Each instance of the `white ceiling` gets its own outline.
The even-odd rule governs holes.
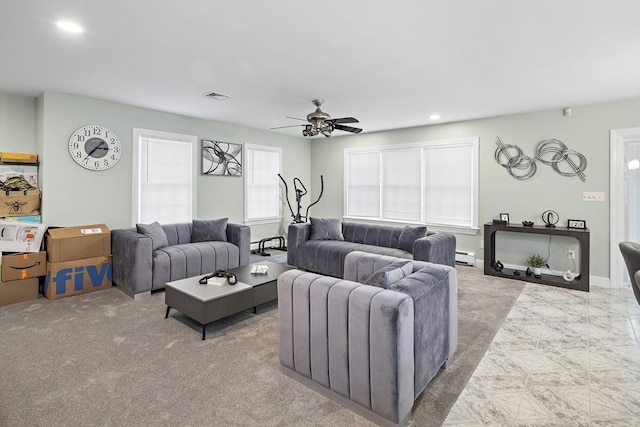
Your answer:
[[[262,129],[302,123],[284,117],[291,116],[303,118],[314,109],[311,99],[325,98],[324,111],[335,117],[354,116],[366,132],[430,124],[430,114],[441,113],[440,123],[516,113],[591,104],[640,96],[640,0],[626,1],[210,1],[179,0],[149,1],[62,1],[0,0],[0,90],[35,97],[45,89]],[[86,30],[80,35],[63,33],[54,25],[58,19],[74,20]],[[202,96],[212,90],[232,96],[222,103]],[[300,136],[300,126],[276,131]]]

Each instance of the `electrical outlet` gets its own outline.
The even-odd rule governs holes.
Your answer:
[[[570,259],[575,259],[575,251],[573,250],[568,250],[567,253],[567,257]]]

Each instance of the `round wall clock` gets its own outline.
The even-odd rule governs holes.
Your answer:
[[[109,169],[117,164],[121,155],[121,144],[119,138],[111,131],[103,126],[93,125],[87,125],[79,128],[72,134],[69,140],[69,152],[74,161],[79,165],[87,169],[97,171]]]

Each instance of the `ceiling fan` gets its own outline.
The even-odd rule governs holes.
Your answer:
[[[311,102],[317,107],[315,111],[307,115],[306,120],[293,117],[286,117],[292,119],[306,121],[310,124],[285,126],[271,128],[271,130],[291,127],[304,126],[302,133],[305,137],[317,136],[319,133],[329,138],[334,130],[340,130],[353,133],[358,133],[362,132],[362,129],[343,125],[346,123],[359,123],[357,119],[350,117],[331,119],[330,115],[322,111],[320,107],[324,102],[324,100],[316,99]]]

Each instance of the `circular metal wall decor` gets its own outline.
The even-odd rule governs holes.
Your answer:
[[[557,139],[549,139],[541,141],[536,145],[535,152],[535,157],[526,156],[518,146],[511,144],[504,144],[498,136],[496,143],[498,146],[494,154],[495,161],[505,168],[511,176],[519,180],[525,180],[534,176],[537,171],[537,161],[550,166],[559,174],[566,177],[578,176],[584,182],[586,182],[586,176],[584,172],[587,166],[587,160],[585,156],[577,151],[568,149],[566,145]]]
[[[559,220],[559,216],[556,211],[550,210],[548,210],[542,213],[542,219],[545,224],[545,227],[552,228],[554,228],[557,223]]]

